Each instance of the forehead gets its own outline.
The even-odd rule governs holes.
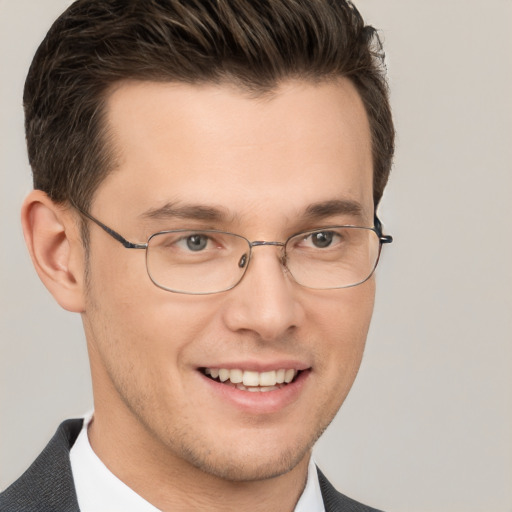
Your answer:
[[[99,188],[95,202],[100,206],[105,201],[113,207],[129,208],[135,215],[168,204],[194,204],[219,207],[239,217],[265,211],[269,217],[280,215],[289,217],[313,203],[341,199],[360,203],[367,216],[373,216],[371,140],[367,117],[361,100],[353,85],[346,78],[334,81],[315,83],[291,81],[282,84],[271,93],[255,97],[231,85],[191,85],[170,83],[130,82],[120,84],[111,94],[107,103],[107,122],[118,159],[118,167]]]

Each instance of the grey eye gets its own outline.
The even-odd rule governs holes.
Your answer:
[[[208,241],[208,237],[204,235],[197,234],[189,236],[186,240],[187,248],[193,251],[200,251],[206,248]]]
[[[332,231],[321,231],[323,232],[318,232],[311,235],[313,245],[318,248],[324,248],[330,246],[332,242],[334,234]]]

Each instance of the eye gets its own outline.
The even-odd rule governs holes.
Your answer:
[[[203,234],[194,234],[185,238],[184,240],[188,249],[195,252],[201,251],[207,247],[209,239],[209,237]]]
[[[310,235],[311,241],[313,245],[317,248],[324,248],[329,247],[332,243],[335,233],[331,231],[320,231],[322,232],[317,232]]]
[[[317,231],[303,236],[302,240],[299,245],[305,248],[316,249],[321,249],[334,248],[342,239],[342,235],[338,231],[330,230],[325,230],[323,231]]]
[[[181,257],[196,258],[200,256],[210,258],[220,255],[219,251],[223,251],[223,255],[230,249],[233,244],[228,234],[215,231],[184,231],[178,230],[176,231],[161,232],[152,236],[150,243],[152,250],[158,250],[165,251],[168,257]]]

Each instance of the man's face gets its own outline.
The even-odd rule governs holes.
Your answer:
[[[255,247],[248,271],[239,285],[228,292],[202,296],[171,293],[154,286],[146,272],[144,250],[127,250],[91,223],[87,305],[83,317],[89,346],[95,395],[96,423],[113,426],[119,442],[136,451],[144,445],[143,457],[190,465],[228,480],[254,480],[282,474],[306,459],[314,442],[330,422],[347,395],[359,367],[373,307],[374,279],[352,288],[314,291],[297,285],[281,264],[279,246]],[[99,187],[90,212],[131,241],[144,243],[153,232],[172,229],[216,229],[237,233],[251,240],[283,241],[296,232],[331,225],[373,226],[371,135],[362,103],[350,81],[317,83],[285,82],[271,95],[255,99],[231,86],[137,83],[122,84],[110,96],[107,108],[110,134],[118,155],[118,167]],[[294,381],[267,392],[241,390],[206,376],[203,368],[264,372],[282,370],[301,370]],[[333,200],[350,201],[360,207],[360,213],[332,209]],[[311,205],[325,206],[312,214]]]

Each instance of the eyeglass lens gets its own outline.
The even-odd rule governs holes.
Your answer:
[[[155,284],[164,289],[180,293],[197,294],[215,293],[231,289],[239,283],[247,269],[253,248],[248,240],[238,235],[214,230],[196,231],[179,230],[157,233],[149,239],[146,255],[148,273]],[[299,234],[289,238],[284,247],[266,249],[284,251],[283,261],[295,281],[302,286],[317,289],[328,289],[350,287],[365,281],[372,275],[379,257],[380,245],[379,236],[370,228],[345,226],[323,229]]]

